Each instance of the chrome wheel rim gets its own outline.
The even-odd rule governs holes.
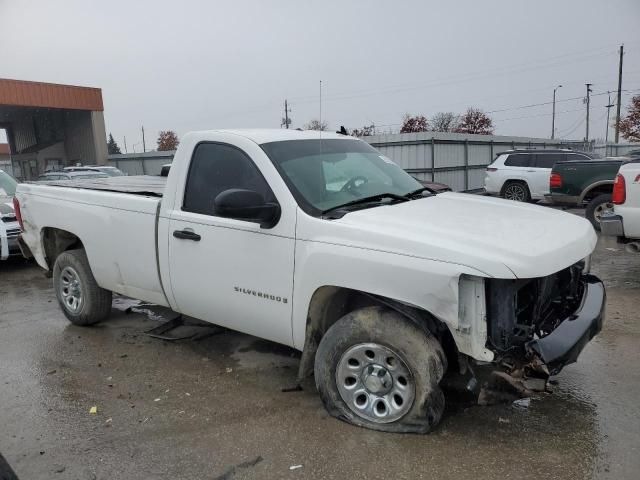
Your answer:
[[[82,309],[83,303],[83,291],[79,276],[75,269],[67,265],[62,271],[60,275],[59,290],[60,296],[65,308],[70,312],[76,314]]]
[[[518,184],[513,184],[506,187],[504,194],[504,198],[507,199],[517,201],[524,202],[526,198],[526,192],[523,186]]]
[[[395,421],[401,418],[409,411],[415,398],[415,385],[413,377],[409,369],[400,356],[388,347],[374,343],[364,343],[352,346],[341,357],[336,370],[336,383],[340,396],[352,412],[369,421],[376,423],[387,423]]]
[[[601,220],[601,218],[605,213],[612,212],[614,207],[613,203],[609,202],[604,202],[596,207],[594,210],[594,217],[599,224]]]

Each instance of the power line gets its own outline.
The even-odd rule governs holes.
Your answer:
[[[564,130],[557,136],[562,137],[563,137],[572,133],[578,129],[582,124],[584,122],[584,118],[580,117],[579,117],[577,121],[575,122],[569,127]]]
[[[585,119],[584,118],[580,118],[579,121],[575,127],[569,131],[566,132],[561,135],[558,135],[562,138],[563,137],[565,138],[572,134],[580,128],[584,122]]]
[[[541,102],[541,103],[525,105],[483,112],[487,114],[498,113],[529,108],[548,105],[552,104],[552,102]],[[550,113],[544,113],[542,114],[538,114],[502,119],[492,119],[493,122],[500,122],[509,120],[513,120],[540,117],[553,115]],[[579,100],[583,100],[585,96],[579,96],[555,101],[558,103]],[[395,123],[387,124],[375,123],[377,127],[391,127],[401,125],[403,123]],[[583,107],[578,109],[561,111],[555,114],[560,114],[583,111]],[[601,93],[591,94],[591,97],[599,96],[608,94],[606,91]],[[634,92],[640,91],[640,89],[636,89],[634,90],[626,90],[627,94],[631,94]],[[465,114],[460,114],[455,117],[460,118]]]
[[[551,116],[553,113],[543,113],[541,114],[537,114],[518,117],[505,118],[501,119],[492,119],[492,122],[496,123],[497,122],[509,121],[516,120],[532,118],[543,117]],[[556,116],[557,115],[575,112],[582,111],[584,110],[581,107],[580,109],[564,110],[566,111],[556,112]]]
[[[488,71],[485,70],[473,72],[462,76],[457,76],[445,77],[436,81],[407,84],[402,84],[384,87],[376,90],[345,92],[330,96],[325,97],[324,101],[332,101],[376,95],[383,93],[395,93],[419,89],[435,87],[445,84],[457,83],[476,80],[479,78],[490,78],[496,76],[500,76],[510,73],[518,73],[563,65],[568,65],[585,61],[593,58],[606,56],[610,55],[610,51],[602,52],[602,50],[610,50],[610,47],[604,47],[591,51],[601,51],[601,53],[578,56],[571,60],[559,62],[546,63],[550,60],[573,56],[576,54],[566,54],[547,58],[546,60],[532,61],[520,64],[495,68]],[[317,96],[308,95],[310,96],[293,97],[292,100],[296,103],[307,103],[317,101]]]

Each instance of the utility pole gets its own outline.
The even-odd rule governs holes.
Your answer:
[[[553,100],[552,121],[552,128],[551,139],[555,139],[555,121],[556,101],[556,90],[562,87],[562,85],[558,85],[553,91]]]
[[[289,129],[289,125],[291,122],[288,115],[291,111],[292,110],[288,107],[288,103],[287,99],[285,99],[284,104],[284,113],[285,111],[284,124],[286,129]]]
[[[125,153],[128,153],[127,149],[126,136],[124,136],[124,143]]]
[[[288,103],[286,99],[285,100],[285,126],[287,130],[289,127],[288,109]]]
[[[143,148],[143,152],[146,152],[145,135],[144,126],[141,127],[142,133],[142,138]]]
[[[608,156],[608,140],[609,130],[610,112],[610,108],[614,106],[611,102],[611,98],[610,91],[608,91],[608,104],[606,105],[607,111],[606,131],[605,136],[605,157]]]
[[[589,142],[589,126],[590,106],[590,94],[592,91],[591,87],[592,83],[586,83],[587,94],[586,99],[586,129],[585,142]]]
[[[623,61],[624,49],[624,45],[621,45],[619,51],[619,65],[618,80],[617,103],[616,119],[615,132],[615,143],[617,144],[619,141],[619,128],[621,109],[621,103],[622,81]]]

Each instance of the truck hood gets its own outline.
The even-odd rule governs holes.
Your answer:
[[[464,265],[496,278],[530,278],[547,276],[571,265],[591,254],[596,245],[597,237],[590,223],[582,217],[545,207],[463,193],[443,193],[435,196],[397,204],[366,209],[349,213],[335,222],[345,229],[339,235],[352,240],[352,245]]]

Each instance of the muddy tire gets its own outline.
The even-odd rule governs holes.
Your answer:
[[[428,433],[439,423],[444,409],[444,396],[439,385],[447,366],[445,353],[437,339],[395,311],[381,307],[366,307],[347,314],[329,328],[320,343],[315,359],[315,378],[317,389],[326,408],[332,416],[355,425],[379,431],[403,433]]]
[[[510,180],[505,183],[502,189],[501,194],[502,198],[520,202],[531,202],[531,196],[530,191],[526,182],[520,181]]]
[[[601,194],[592,199],[587,206],[585,212],[585,216],[592,224],[597,231],[600,231],[600,217],[605,211],[613,209],[612,196],[611,194]]]
[[[53,281],[55,293],[62,310],[65,315],[73,325],[85,326],[92,325],[105,319],[111,314],[112,293],[98,286],[91,271],[85,251],[81,249],[65,251],[57,257],[53,270]]]

